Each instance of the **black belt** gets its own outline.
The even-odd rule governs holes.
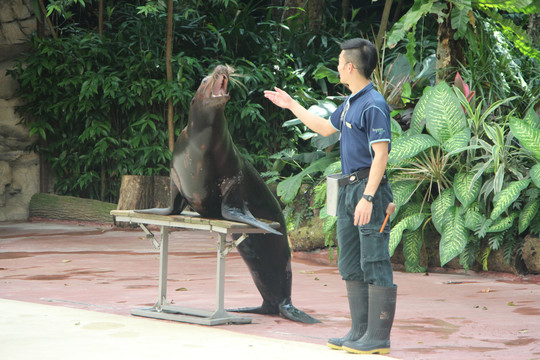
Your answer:
[[[370,168],[364,168],[347,175],[342,175],[342,176],[338,181],[339,188],[346,185],[355,183],[360,180],[367,178],[368,178],[370,170]],[[386,172],[385,172],[382,179],[381,180],[380,184],[383,184],[388,182],[388,178],[387,177]]]

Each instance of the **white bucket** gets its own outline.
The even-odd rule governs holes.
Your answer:
[[[326,189],[327,197],[327,203],[326,210],[327,214],[333,216],[337,216],[338,198],[339,186],[338,181],[342,176],[341,172],[337,174],[334,174],[327,176],[327,191]]]

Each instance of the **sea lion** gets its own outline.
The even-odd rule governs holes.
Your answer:
[[[230,310],[266,314],[279,314],[288,319],[305,323],[315,323],[319,321],[294,307],[291,302],[292,273],[291,268],[291,253],[288,240],[285,220],[279,203],[257,171],[238,151],[229,132],[223,110],[229,99],[227,88],[229,80],[229,68],[220,64],[214,69],[213,73],[203,79],[191,102],[188,123],[176,141],[172,157],[170,174],[171,182],[171,200],[168,208],[158,209],[136,210],[141,212],[165,215],[179,214],[187,203],[203,217],[224,219],[246,223],[265,230],[267,234],[250,234],[237,248],[250,271],[253,279],[263,299],[263,304],[259,307]],[[273,229],[258,218],[280,223],[279,229]]]

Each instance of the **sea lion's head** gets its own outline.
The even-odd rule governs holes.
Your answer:
[[[198,101],[204,108],[211,107],[211,108],[224,107],[230,97],[227,92],[227,88],[229,80],[229,73],[232,69],[227,66],[222,65],[218,65],[211,74],[203,79],[192,101],[192,105]]]
[[[203,128],[210,125],[215,126],[219,124],[223,124],[225,119],[224,114],[224,109],[230,97],[227,91],[230,73],[233,69],[222,65],[218,65],[211,74],[203,79],[198,89],[191,102],[190,111],[190,128]]]

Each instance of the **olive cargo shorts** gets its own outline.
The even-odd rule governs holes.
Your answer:
[[[338,267],[343,280],[358,280],[378,286],[393,287],[393,276],[389,253],[389,238],[390,226],[389,221],[381,234],[379,232],[385,217],[388,204],[394,200],[389,182],[381,183],[374,196],[372,213],[370,222],[362,226],[354,226],[354,210],[362,196],[367,182],[367,178],[352,184],[345,185],[339,189],[337,217],[337,233],[339,250]]]

